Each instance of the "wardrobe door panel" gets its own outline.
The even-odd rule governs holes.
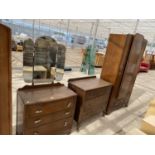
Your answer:
[[[131,49],[128,60],[124,73],[121,84],[118,95],[118,98],[122,98],[125,97],[129,98],[131,94],[136,78],[137,74],[139,70],[140,63],[145,49],[147,42],[142,35],[138,34],[136,34],[133,41],[131,48]]]
[[[132,40],[132,35],[127,35],[115,34],[111,34],[109,38],[109,40],[105,57],[104,63],[102,69],[101,75],[101,79],[105,80],[112,83],[113,85],[117,83],[117,80],[121,78],[122,74],[123,74],[124,68],[125,65],[122,63],[126,63],[126,62],[128,55],[129,51],[128,51],[130,47]]]

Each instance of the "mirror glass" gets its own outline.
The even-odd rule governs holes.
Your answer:
[[[35,82],[33,83],[52,82],[55,80],[58,81],[62,80],[64,72],[65,58],[66,47],[64,45],[60,44],[59,44],[52,38],[47,36],[43,36],[38,38],[37,38],[35,42],[34,43],[32,39],[28,39],[24,41],[23,63],[23,71],[24,81],[30,83]]]

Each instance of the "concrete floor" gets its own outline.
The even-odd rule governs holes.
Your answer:
[[[94,117],[81,124],[81,126],[79,132],[76,131],[76,124],[74,121],[74,123],[71,135],[100,135],[123,134],[127,134],[131,129],[135,128],[139,128],[142,119],[144,115],[147,108],[148,104],[151,99],[155,98],[155,71],[150,71],[147,73],[139,73],[136,80],[130,100],[129,105],[127,108],[123,108],[103,117],[100,115]],[[12,81],[13,103],[13,134],[15,134],[16,116],[16,90],[26,84],[23,79],[22,68],[22,53],[18,52],[12,52]],[[66,55],[66,66],[72,66],[73,70],[72,72],[65,72],[64,78],[61,82],[67,85],[67,82],[69,78],[88,76],[86,74],[79,72],[79,68],[81,64],[82,56],[80,49],[72,50],[73,49],[68,49]],[[100,75],[101,69],[96,69],[95,72],[96,72],[96,76],[99,77]]]

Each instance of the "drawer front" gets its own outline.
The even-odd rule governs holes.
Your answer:
[[[97,110],[103,111],[103,107],[104,109],[107,105],[107,101],[104,96],[98,96],[100,97],[96,97],[96,98],[91,100],[85,101],[83,108],[83,110],[86,114],[88,112],[99,111]]]
[[[30,118],[26,118],[25,121],[25,128],[32,128],[37,127],[41,125],[48,124],[46,123],[51,123],[58,120],[70,117],[73,117],[74,112],[74,108],[71,109],[54,113],[43,116],[38,116]]]
[[[70,98],[68,99],[67,99],[56,101],[49,103],[43,103],[39,104],[39,102],[37,105],[37,103],[33,105],[26,105],[25,108],[25,117],[30,117],[41,116],[52,113],[64,110],[71,109],[75,106],[75,102],[74,98]]]
[[[36,127],[29,129],[25,129],[24,133],[22,134],[33,135],[47,135],[58,134],[62,134],[64,132],[71,130],[72,126],[72,124],[73,118],[71,117],[69,118],[64,119],[57,121],[56,121],[52,123],[47,124],[37,127]]]
[[[84,102],[82,107],[81,108],[79,116],[79,120],[78,120],[79,122],[84,120],[96,114],[98,114],[106,110],[106,109],[108,102],[108,98],[104,95],[105,96],[100,96],[95,98],[91,100],[88,100]]]
[[[88,100],[93,99],[99,96],[102,96],[106,94],[109,95],[109,91],[111,88],[111,86],[107,87],[91,90],[86,92],[85,100]]]
[[[59,130],[53,131],[49,131],[45,133],[40,133],[42,132],[38,133],[39,132],[35,133],[30,131],[26,131],[25,134],[28,135],[67,135],[71,133],[71,128],[67,129]]]

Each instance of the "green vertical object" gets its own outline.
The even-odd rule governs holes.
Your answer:
[[[96,54],[95,56],[96,52],[96,48],[94,44],[94,46],[91,45],[90,50],[89,62],[89,66],[88,73],[90,75],[94,75],[95,73],[95,68],[94,70],[95,62],[95,58]]]
[[[96,36],[99,23],[99,19],[96,20],[94,35],[93,36],[93,40],[92,45],[88,45],[87,49],[86,47],[86,52],[83,58],[82,64],[81,67],[81,72],[83,72],[87,73],[87,69],[88,70],[88,74],[91,75],[95,74],[94,64],[95,64],[96,49],[95,40]],[[91,37],[92,30],[91,28],[91,32],[90,35]],[[89,41],[90,43],[90,40]]]
[[[94,65],[95,61],[95,56],[96,50],[95,45],[93,49],[92,45],[88,45],[88,47],[86,49],[86,53],[84,55],[81,67],[81,72],[83,72],[87,73],[87,70],[89,75],[94,75],[95,73]]]

